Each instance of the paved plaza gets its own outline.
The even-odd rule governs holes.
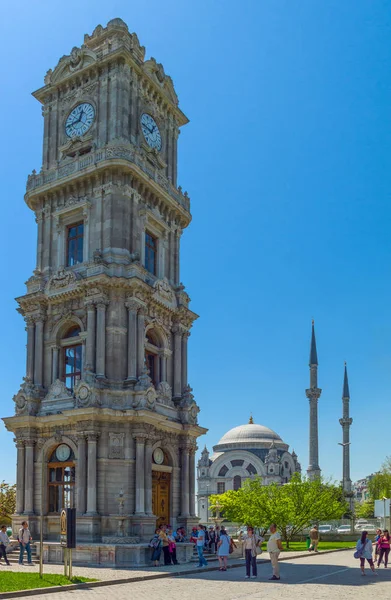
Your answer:
[[[37,599],[64,600],[69,597],[70,600],[96,600],[114,596],[118,600],[128,600],[131,596],[141,600],[155,598],[159,600],[169,593],[171,600],[204,600],[206,596],[214,600],[257,599],[266,597],[270,600],[298,599],[335,600],[344,600],[352,598],[359,600],[368,598],[369,594],[377,600],[389,600],[391,593],[391,570],[377,569],[377,576],[368,571],[365,577],[361,576],[358,566],[358,561],[353,558],[353,550],[348,551],[314,555],[302,558],[290,557],[281,564],[281,581],[275,582],[267,580],[271,573],[271,563],[263,563],[258,566],[258,580],[244,580],[244,568],[233,568],[224,573],[217,571],[198,572],[169,579],[143,581],[81,590],[67,591],[65,597],[63,592],[33,596]],[[84,571],[84,575],[90,575],[89,569],[77,568],[77,572]],[[126,572],[115,571],[118,580]],[[106,571],[99,569],[100,580]],[[146,575],[146,570],[141,571]]]

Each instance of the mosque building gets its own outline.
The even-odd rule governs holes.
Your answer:
[[[205,446],[198,464],[198,512],[201,522],[208,522],[209,496],[213,494],[221,494],[229,490],[238,490],[246,479],[260,475],[265,485],[274,482],[281,483],[287,483],[295,472],[301,472],[301,466],[294,451],[289,453],[289,445],[285,443],[277,433],[265,426],[255,423],[251,416],[248,424],[237,426],[227,432],[213,448],[214,453],[210,456],[209,452]]]

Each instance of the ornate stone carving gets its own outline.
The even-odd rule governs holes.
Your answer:
[[[117,433],[109,432],[109,459],[124,459],[125,455],[124,454],[124,443],[125,433]]]
[[[50,387],[47,395],[46,396],[45,400],[56,400],[60,398],[73,398],[72,391],[68,390],[63,381],[57,379]]]
[[[310,402],[314,400],[318,400],[321,394],[322,390],[318,388],[308,388],[310,389],[306,389],[305,393]]]
[[[154,284],[154,288],[156,293],[164,300],[170,303],[174,301],[174,295],[173,291],[171,287],[166,279],[160,279],[162,280],[157,280]]]
[[[192,393],[192,389],[188,384],[184,390],[179,406],[179,412],[182,423],[187,424],[197,424],[198,420],[198,414],[200,410],[194,399],[194,395]]]
[[[98,391],[91,385],[85,381],[81,381],[76,387],[74,391],[75,392],[76,402],[77,407],[97,407],[101,405],[100,396]]]
[[[40,396],[38,387],[33,384],[31,380],[26,377],[19,391],[13,398],[15,405],[15,411],[17,415],[28,415],[35,416],[38,412],[40,401]]]
[[[60,267],[59,269],[49,280],[46,287],[46,291],[54,291],[61,290],[73,284],[77,281],[77,276],[74,271],[67,270],[63,267]]]
[[[167,406],[174,407],[175,405],[173,401],[172,400],[172,389],[170,385],[166,382],[160,382],[157,387],[156,389],[157,395],[157,401],[162,404]]]

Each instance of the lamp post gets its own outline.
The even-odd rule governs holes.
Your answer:
[[[45,473],[45,454],[43,446],[41,449],[42,456],[41,454],[41,491],[40,514],[40,543],[39,576],[42,580],[43,577],[43,532],[44,510],[44,495]]]
[[[206,486],[207,490],[206,499],[206,509],[207,507],[206,514],[206,525],[208,525],[209,521],[209,483],[207,483]]]

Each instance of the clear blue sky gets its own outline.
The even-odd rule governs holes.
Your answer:
[[[13,298],[24,293],[24,284],[35,266],[36,225],[23,200],[27,174],[41,165],[42,121],[40,105],[29,94],[43,85],[43,77],[73,46],[81,44],[85,33],[119,15],[147,48],[147,56],[154,56],[173,78],[182,109],[191,120],[180,135],[179,182],[191,195],[193,222],[182,238],[182,278],[192,299],[192,308],[200,315],[190,339],[189,378],[201,410],[200,423],[210,429],[199,445],[213,446],[227,430],[248,420],[251,411],[256,422],[274,428],[298,455],[305,470],[308,463],[308,361],[311,317],[316,319],[321,397],[319,405],[320,465],[326,475],[341,478],[341,397],[344,359],[348,361],[351,395],[352,479],[356,479],[378,469],[389,450],[391,369],[390,266],[391,253],[390,228],[391,1],[379,0],[201,0],[186,2],[180,0],[52,2],[13,1],[3,5],[0,28],[3,50],[0,94],[3,245],[1,309],[3,334],[0,348],[2,373],[1,416],[13,414],[13,398],[25,372],[25,331]],[[15,453],[11,435],[0,426],[1,479],[15,480]],[[377,438],[376,430],[384,427],[388,434]]]

